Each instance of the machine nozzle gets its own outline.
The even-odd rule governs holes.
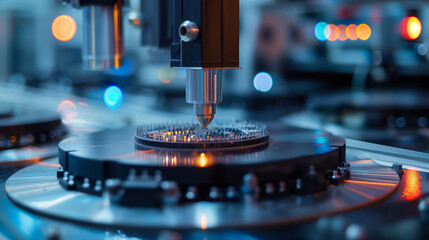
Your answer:
[[[203,128],[207,128],[208,126],[214,118],[214,116],[216,112],[216,104],[194,104],[194,112],[198,121]]]
[[[198,121],[203,128],[207,128],[210,123],[213,119],[216,112],[216,104],[222,102],[222,69],[189,69],[187,74],[186,99],[188,103],[192,103],[194,106],[194,112]]]

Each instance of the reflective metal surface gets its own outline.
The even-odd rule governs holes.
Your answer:
[[[136,132],[136,127],[100,132],[66,139],[59,144],[59,149],[68,157],[59,159],[73,163],[74,170],[68,170],[77,174],[81,171],[77,167],[81,161],[88,163],[103,162],[108,165],[114,163],[132,166],[177,166],[200,167],[200,154],[204,152],[207,163],[206,167],[213,165],[249,165],[276,162],[293,165],[305,163],[319,165],[323,162],[325,168],[328,161],[331,165],[337,165],[339,161],[338,157],[340,149],[344,146],[345,142],[343,138],[335,136],[325,132],[291,127],[285,125],[272,123],[267,125],[267,129],[270,134],[270,139],[268,147],[262,148],[246,148],[233,151],[204,151],[192,149],[162,149],[137,145],[134,136]],[[92,175],[100,169],[92,168]],[[324,161],[317,160],[324,159]]]
[[[20,148],[0,151],[0,165],[5,164],[9,164],[30,163],[37,162],[43,160],[54,157],[54,156],[58,155],[58,143],[51,143],[47,144],[44,144],[36,146],[29,146]]]
[[[188,69],[187,72],[186,95],[186,99],[187,103],[194,104],[194,112],[200,124],[205,128],[208,126],[213,119],[216,112],[216,104],[222,102],[222,69]]]
[[[405,167],[419,168],[420,169],[427,172],[429,171],[429,154],[420,152],[403,149],[371,143],[355,140],[347,139],[348,153],[361,158],[367,158],[369,155],[373,159],[387,165],[397,164],[401,164]]]
[[[108,68],[117,68],[123,65],[124,49],[122,31],[122,16],[121,1],[118,1],[118,3],[114,5],[95,5],[85,6],[83,9],[83,29],[84,33],[82,53],[83,65],[84,69],[95,70],[100,70]]]
[[[127,229],[137,228],[142,229],[148,228],[177,229],[204,229],[243,228],[282,225],[313,219],[318,217],[356,209],[384,199],[395,191],[399,182],[399,178],[395,172],[389,168],[380,166],[369,160],[363,160],[350,162],[352,171],[351,178],[344,184],[337,187],[331,186],[323,195],[315,196],[294,196],[282,199],[263,201],[259,203],[216,203],[202,202],[180,206],[168,206],[160,209],[148,208],[129,208],[112,205],[105,199],[76,192],[69,192],[60,187],[55,176],[58,165],[55,158],[42,164],[34,165],[21,170],[10,177],[6,183],[6,190],[9,198],[15,203],[29,210],[48,216],[88,224],[119,227]]]

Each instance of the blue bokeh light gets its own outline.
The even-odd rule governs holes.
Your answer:
[[[273,80],[270,74],[269,74],[265,72],[259,72],[254,78],[253,84],[254,84],[255,89],[262,92],[266,92],[270,91],[273,85]]]
[[[329,152],[332,150],[328,139],[324,138],[322,135],[322,131],[317,129],[316,128],[315,133],[316,137],[314,141],[314,145],[316,154],[321,154]]]
[[[107,107],[111,109],[117,109],[121,107],[123,102],[123,93],[121,89],[117,86],[113,85],[107,87],[104,93],[104,102]]]
[[[322,41],[326,41],[327,39],[325,35],[325,30],[328,25],[326,22],[318,22],[315,26],[314,33],[317,40]]]

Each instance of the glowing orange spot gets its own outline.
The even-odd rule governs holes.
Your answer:
[[[367,185],[371,185],[384,186],[392,186],[394,187],[398,185],[394,183],[385,183],[375,182],[361,181],[351,180],[347,180],[344,182],[351,183]]]
[[[53,36],[58,40],[61,41],[68,41],[72,39],[75,35],[77,27],[76,24],[75,20],[71,17],[67,15],[61,15],[57,17],[53,20],[52,27],[51,26]]]
[[[325,32],[325,36],[328,41],[335,41],[339,38],[340,32],[339,28],[337,26],[333,24],[329,24],[325,29],[324,34]]]
[[[420,35],[422,31],[422,25],[420,21],[417,17],[411,16],[413,17],[407,17],[402,20],[400,26],[400,30],[401,34],[405,39],[409,40],[413,40],[417,39]]]
[[[357,25],[353,24],[352,24],[348,26],[347,26],[346,31],[346,35],[350,40],[354,40],[353,41],[358,39],[357,32]]]
[[[12,143],[16,143],[17,139],[16,140],[16,136],[11,136],[10,139],[11,144]]]
[[[402,192],[401,199],[403,199],[407,201],[411,201],[416,199],[420,197],[421,195],[421,186],[422,188],[421,177],[419,171],[408,169],[404,171],[403,179],[404,185]]]
[[[207,229],[207,218],[205,214],[202,214],[200,218],[201,231],[202,229],[203,231]]]
[[[338,27],[339,31],[339,35],[338,39],[341,41],[343,41],[347,40],[348,36],[347,38],[346,29],[348,28],[344,25],[339,25]]]
[[[133,24],[137,26],[139,26],[141,24],[141,20],[139,18],[135,18],[133,21]]]
[[[203,152],[200,156],[199,161],[199,166],[201,167],[205,167],[207,164],[207,160],[204,153]]]
[[[366,197],[370,199],[374,199],[374,197],[372,196],[357,190],[346,186],[344,186],[345,188],[358,194]]]
[[[357,28],[357,34],[358,38],[364,41],[368,40],[370,38],[371,34],[371,28],[366,24],[360,24]]]

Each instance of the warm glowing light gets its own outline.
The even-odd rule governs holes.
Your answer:
[[[325,28],[329,25],[325,22],[320,22],[315,25],[314,33],[317,40],[322,41],[326,41],[327,39],[325,35]]]
[[[339,37],[337,38],[341,41],[343,41],[347,40],[348,37],[347,36],[346,32],[347,26],[343,25],[338,25],[339,33]]]
[[[404,171],[403,180],[404,185],[403,188],[402,192],[401,199],[408,201],[411,201],[416,199],[420,197],[421,195],[421,189],[422,185],[421,178],[419,171],[408,169]]]
[[[343,24],[338,25],[332,24],[328,24],[324,22],[320,22],[315,25],[314,33],[317,40],[322,41],[327,41],[325,40],[332,41],[345,41],[349,39],[353,41],[359,39],[365,41],[369,39],[371,35],[371,28],[366,24],[361,24],[358,26],[354,24],[351,24],[347,26]]]
[[[111,109],[117,109],[121,107],[123,102],[123,95],[122,90],[117,86],[114,85],[107,87],[104,93],[104,101],[106,106]]]
[[[72,101],[68,100],[63,100],[59,105],[57,111],[60,112],[64,107],[68,105],[72,107],[72,108],[76,108],[76,106]]]
[[[118,30],[119,28],[119,12],[121,11],[119,8],[118,4],[115,4],[114,7],[114,26],[115,44],[115,58],[114,60],[116,69],[120,67],[120,60],[119,60],[121,55],[119,45],[120,34]]]
[[[76,106],[72,101],[68,100],[64,100],[60,102],[60,103],[57,110],[65,120],[71,120],[77,117],[78,114],[76,110]]]
[[[199,161],[199,166],[201,167],[205,167],[207,164],[207,159],[204,153],[203,152],[200,156]]]
[[[270,74],[269,74],[265,72],[260,72],[262,73],[258,73],[254,78],[253,82],[255,89],[261,92],[266,92],[270,91],[273,85],[273,80]]]
[[[375,182],[363,181],[349,180],[345,180],[345,182],[350,183],[360,184],[365,185],[371,185],[384,186],[388,186],[395,187],[398,185],[395,183],[391,183]]]
[[[57,17],[53,20],[52,27],[52,33],[55,38],[60,41],[68,41],[72,39],[75,35],[77,27],[76,24],[75,20],[71,17],[67,15],[61,15]]]
[[[207,218],[205,214],[202,214],[200,218],[201,231],[202,229],[203,231],[207,229]]]
[[[134,20],[133,18],[133,23],[135,26],[139,26],[141,24],[141,20],[139,18],[135,18]]]
[[[413,40],[417,39],[420,35],[422,31],[422,25],[420,21],[417,17],[411,16],[412,17],[407,17],[402,20],[400,26],[400,30],[401,34],[405,39],[409,40]]]
[[[392,177],[398,175],[395,173],[390,173],[392,174],[386,173],[387,174],[373,173],[375,174],[367,173],[352,173],[352,176],[361,176],[359,175],[368,176],[379,176]]]
[[[368,40],[370,38],[371,34],[371,28],[366,24],[361,24],[357,27],[356,31],[358,38],[364,41]]]
[[[339,29],[336,25],[332,24],[329,24],[325,29],[324,34],[325,32],[325,37],[326,37],[328,41],[336,41],[339,37],[340,33]]]
[[[353,24],[352,24],[348,26],[347,25],[346,31],[346,35],[348,39],[353,40],[353,41],[358,39],[357,32],[357,25]]]

